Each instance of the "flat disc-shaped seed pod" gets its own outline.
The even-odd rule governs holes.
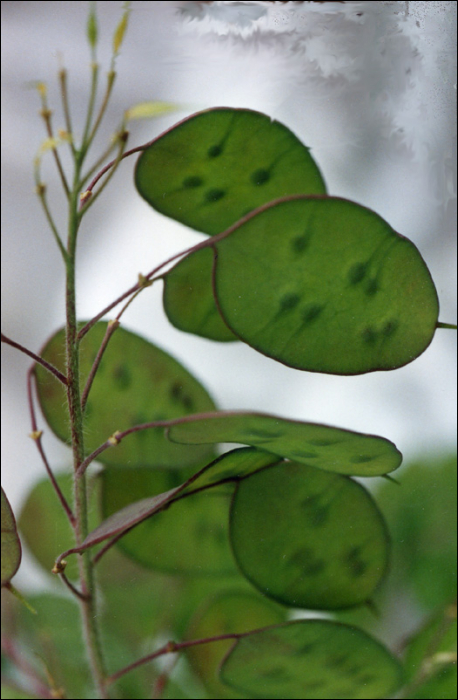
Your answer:
[[[318,700],[339,699],[346,700],[390,697],[402,683],[402,670],[400,664],[385,647],[360,629],[326,620],[300,620],[254,632],[239,639],[223,662],[220,675],[223,682],[241,692],[260,698],[285,698],[301,700],[311,698]]]
[[[179,495],[186,495],[191,493],[228,480],[234,480],[244,478],[253,473],[267,466],[278,463],[282,459],[270,453],[251,447],[232,450],[219,457],[213,462],[203,468],[184,489]]]
[[[438,298],[428,268],[413,243],[398,234],[376,213],[352,202],[338,198],[295,197],[272,203],[242,221],[217,241],[214,280],[215,293],[221,314],[228,325],[239,338],[266,355],[297,369],[338,374],[358,374],[378,370],[391,370],[411,362],[427,348],[434,334],[438,317]]]
[[[183,258],[164,278],[163,306],[169,320],[177,329],[218,341],[232,341],[238,339],[223,321],[216,305],[211,284],[213,263],[213,252],[209,249],[205,248]]]
[[[133,471],[132,467],[123,468],[119,467],[115,470],[106,470],[103,475],[105,510],[111,513],[100,525],[90,532],[83,542],[83,547],[88,547],[125,532],[169,506],[173,501],[227,481],[242,478],[266,466],[280,461],[275,455],[252,448],[242,448],[225,454],[186,479],[185,475],[177,470],[152,470],[148,468],[138,468]],[[144,498],[144,493],[155,494]],[[112,508],[121,505],[119,511]],[[157,484],[160,473],[162,480]]]
[[[158,211],[191,227],[212,235],[222,232],[250,211],[273,199],[291,194],[322,194],[326,191],[323,179],[307,147],[284,125],[259,112],[245,109],[215,108],[191,116],[158,137],[139,157],[135,173],[136,187],[142,197]]]
[[[286,609],[276,605],[257,594],[240,590],[232,589],[212,598],[211,602],[203,609],[199,609],[194,616],[186,633],[186,639],[199,639],[234,633],[241,633],[267,626],[281,623],[285,621]],[[235,692],[221,683],[218,677],[218,669],[220,662],[233,645],[233,641],[229,639],[208,644],[191,646],[187,648],[186,655],[193,669],[203,681],[210,697],[219,698],[238,698],[247,697]]]
[[[212,416],[191,418],[168,428],[168,438],[174,442],[189,444],[228,443],[240,443],[258,447],[265,451],[328,471],[357,476],[375,476],[385,474],[398,468],[402,460],[402,456],[393,443],[384,438],[323,425],[290,420],[267,414],[221,412]]]
[[[266,468],[238,483],[231,507],[230,522],[230,537],[235,557],[243,574],[263,593],[289,606],[312,609],[340,609],[362,604],[369,600],[386,572],[389,546],[387,530],[383,519],[372,498],[361,485],[344,476],[325,472],[305,465],[292,462]]]
[[[143,338],[122,328],[118,328],[111,337],[98,369],[87,401],[84,426],[85,449],[88,455],[118,430],[124,430],[136,425],[157,420],[166,420],[196,412],[213,410],[215,405],[206,390],[187,370],[168,354]],[[103,464],[112,465],[182,467],[200,462],[209,452],[208,448],[186,448],[173,445],[163,437],[163,429],[158,428],[136,432],[114,448],[105,450],[98,458]],[[69,419],[66,407],[66,394],[64,386],[38,364],[35,369],[40,404],[46,419],[55,435],[66,443],[70,440]],[[81,390],[82,391],[107,328],[107,322],[99,322],[82,339],[80,349]],[[65,373],[64,329],[52,336],[41,354],[46,360]]]
[[[125,554],[146,568],[174,574],[223,575],[238,573],[230,548],[228,533],[228,514],[233,487],[222,485],[203,493],[194,494],[190,497],[171,504],[167,510],[157,513],[135,527],[120,540],[118,545]],[[152,496],[167,491],[185,480],[174,472],[158,469],[139,469],[131,470],[127,469],[106,470],[103,477],[102,496],[103,517],[107,518],[128,504],[147,494]]]
[[[15,518],[11,507],[4,491],[2,487],[1,492],[1,586],[7,585],[19,568],[22,554],[21,545],[17,531]]]

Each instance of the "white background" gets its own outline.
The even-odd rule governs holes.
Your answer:
[[[289,126],[311,149],[326,179],[329,193],[348,197],[379,212],[396,230],[414,240],[430,269],[441,301],[440,321],[455,322],[456,116],[456,4],[452,2],[241,3],[133,2],[128,31],[117,65],[118,76],[101,143],[103,147],[127,107],[147,99],[179,103],[181,110],[158,120],[132,124],[129,147],[144,143],[187,114],[212,106],[237,106],[261,110]],[[264,357],[242,344],[218,344],[182,333],[170,326],[161,308],[161,284],[144,292],[124,316],[124,326],[140,333],[175,356],[204,383],[222,409],[253,409],[385,436],[395,442],[407,460],[454,448],[456,427],[455,331],[439,330],[429,348],[416,362],[393,372],[341,377],[298,372]],[[36,91],[28,88],[31,80],[46,80],[56,128],[63,127],[56,76],[60,64],[67,66],[75,132],[81,129],[87,97],[89,54],[85,38],[86,2],[2,2],[2,331],[36,352],[64,320],[62,264],[33,189],[32,160],[45,136]],[[158,215],[134,192],[134,156],[123,163],[110,187],[85,219],[80,234],[78,265],[78,312],[81,319],[91,317],[165,258],[199,240],[199,235]],[[32,484],[45,473],[36,448],[27,435],[30,430],[24,379],[30,359],[3,345],[2,482],[16,513]],[[121,15],[122,2],[99,2],[101,77],[108,71],[112,33]],[[42,168],[55,218],[64,227],[65,206],[50,154]],[[69,451],[46,430],[43,444],[56,470],[70,466]],[[20,587],[24,582],[22,570],[16,580]]]

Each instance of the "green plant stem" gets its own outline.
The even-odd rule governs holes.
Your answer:
[[[114,159],[111,161],[101,169],[93,179],[87,189],[91,191],[104,174],[110,170],[116,163],[118,159]],[[154,139],[140,146],[133,148],[123,153],[121,160],[135,153],[140,152],[144,150],[154,143],[155,139]],[[91,170],[85,177],[83,181],[87,180],[92,173],[96,166],[94,166]]]
[[[116,75],[115,71],[112,68],[107,75],[107,87],[97,116],[91,131],[84,140],[81,153],[83,157],[87,152],[97,132],[104,115],[109,102]],[[91,87],[91,95],[90,102],[92,99],[92,91],[96,89],[96,76],[93,70],[93,79]],[[90,105],[88,109],[91,109]]]
[[[91,66],[91,87],[86,119],[83,135],[82,143],[89,145],[89,134],[92,121],[97,91],[98,75],[99,67],[95,60],[94,54]]]
[[[79,189],[79,163],[77,163],[73,187],[69,204],[68,259],[66,267],[66,313],[67,319],[66,330],[67,380],[67,394],[70,419],[74,468],[74,486],[75,540],[78,546],[83,542],[88,532],[86,481],[84,475],[77,471],[84,457],[83,422],[79,381],[79,347],[77,335],[75,265],[77,232],[80,219],[78,215]],[[97,620],[94,575],[93,566],[88,552],[84,552],[78,559],[81,594],[80,602],[87,653],[92,674],[99,698],[109,698],[105,686],[105,672]]]
[[[116,320],[109,323],[103,340],[91,369],[82,394],[81,403],[82,411],[84,413],[88,396],[96,373],[108,343],[112,335],[119,326],[119,321]]]
[[[73,141],[73,133],[70,110],[69,105],[67,85],[67,72],[65,68],[62,68],[59,72],[59,80],[61,95],[63,112],[67,131],[70,139],[69,141],[72,152],[75,153],[75,147]]]
[[[95,195],[92,195],[92,192],[88,190],[81,195],[80,210],[84,210],[85,213],[90,208],[106,187],[116,171],[118,166],[122,159],[122,156],[129,133],[122,128],[117,136],[119,143],[119,149],[115,164],[107,177]]]
[[[57,149],[53,146],[52,150],[55,161],[61,180],[63,188],[67,197],[71,196],[70,195],[69,187],[67,181],[60,159]],[[48,106],[45,98],[43,98],[43,108],[41,111],[41,115],[45,123],[46,130],[49,138],[54,138],[54,133],[53,133],[51,117],[52,113]]]
[[[437,322],[436,327],[437,328],[457,330],[457,325],[455,324],[451,324],[447,323]]]
[[[36,170],[35,178],[37,186],[36,191],[41,203],[47,220],[62,256],[64,263],[66,262],[67,256],[67,251],[63,245],[47,203],[46,194],[46,185],[40,182],[38,170]]]
[[[78,339],[81,340],[91,328],[96,323],[107,313],[131,295],[135,294],[165,276],[166,273],[154,277],[161,269],[179,258],[197,251],[205,247],[211,247],[213,244],[211,239],[207,239],[179,253],[175,254],[149,272],[146,276],[142,276],[138,283],[133,286],[106,307],[88,322],[78,333]]]
[[[104,153],[100,156],[87,173],[82,177],[81,182],[83,188],[85,184],[103,165],[103,164],[115,149],[116,148],[116,144],[112,142],[107,148]]]

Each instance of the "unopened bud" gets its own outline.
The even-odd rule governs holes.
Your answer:
[[[152,286],[153,282],[154,281],[148,280],[145,276],[140,273],[138,275],[138,283],[139,287],[144,288],[151,286]]]
[[[119,436],[121,435],[120,431],[115,431],[115,432],[107,441],[110,445],[114,446],[118,445],[120,441]]]
[[[46,193],[46,184],[41,182],[36,186],[35,190],[36,194],[41,197],[42,196]]]
[[[67,565],[67,561],[66,560],[62,560],[57,562],[56,563],[51,571],[52,571],[53,574],[59,574],[63,573]]]
[[[92,195],[92,191],[90,190],[88,190],[80,194],[80,201],[83,205]]]

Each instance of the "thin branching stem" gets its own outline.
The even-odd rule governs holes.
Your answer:
[[[89,185],[87,189],[88,191],[92,191],[95,186],[100,179],[117,163],[117,159],[113,159],[98,172]],[[144,150],[154,143],[155,139],[154,139],[142,145],[129,150],[123,153],[121,160],[133,154]],[[89,174],[83,179],[85,180],[91,175]],[[91,169],[94,170],[95,166]]]
[[[111,438],[101,445],[80,463],[76,476],[79,477],[83,475],[90,464],[103,452],[110,447],[113,447],[116,443]]]
[[[81,187],[84,187],[85,183],[92,177],[95,172],[99,171],[103,164],[115,149],[116,148],[116,144],[113,140],[105,151],[90,168],[88,172],[82,177],[81,182]],[[126,156],[123,154],[123,158]]]
[[[106,332],[91,369],[82,394],[81,403],[82,410],[84,414],[89,393],[97,371],[109,341],[114,332],[119,326],[119,321],[116,320],[109,323],[107,327]]]
[[[87,492],[86,479],[78,470],[84,456],[83,415],[81,407],[79,357],[79,344],[77,340],[76,295],[76,242],[81,217],[78,215],[80,164],[76,161],[73,185],[69,206],[68,241],[67,245],[68,259],[66,270],[66,347],[68,382],[67,392],[73,455],[74,477],[74,507],[76,519],[75,532],[75,539],[77,546],[81,545],[88,533]],[[102,651],[96,604],[94,572],[93,566],[88,552],[84,552],[78,560],[81,596],[80,602],[87,652],[93,680],[100,698],[108,698],[105,682],[105,665]]]
[[[27,376],[27,391],[30,417],[31,421],[32,432],[30,436],[34,441],[44,464],[47,474],[72,527],[74,527],[76,522],[75,517],[66,499],[59,486],[50,466],[41,441],[42,435],[42,431],[38,429],[33,399],[33,390],[32,386],[35,375],[34,370],[35,364],[29,370]]]
[[[172,661],[169,667],[161,673],[157,678],[154,684],[151,696],[152,700],[159,700],[162,698],[168,683],[170,676],[173,671],[176,664],[178,660],[178,656],[175,656]]]
[[[84,326],[80,330],[77,337],[80,341],[92,327],[98,321],[106,314],[132,294],[135,294],[150,285],[145,282],[154,282],[165,275],[155,276],[160,270],[180,258],[206,247],[212,247],[213,244],[212,239],[207,239],[179,253],[175,254],[156,267],[145,276],[139,276],[139,282],[133,286],[111,303],[95,316]]]
[[[114,320],[109,322],[103,339],[87,379],[82,395],[82,411],[84,413],[89,393],[102,358],[104,353],[113,334],[120,324],[120,319],[126,310],[143,288],[152,285],[153,282],[145,281],[140,288],[123,307]]]
[[[36,191],[45,214],[49,226],[57,244],[64,262],[66,262],[68,258],[67,252],[62,242],[53,218],[48,205],[46,195],[46,185],[40,181],[38,169],[37,166],[35,174],[36,186]]]
[[[95,566],[108,550],[112,547],[125,535],[129,532],[129,530],[125,530],[112,538],[100,549],[94,557],[93,561]]]
[[[99,72],[99,67],[93,56],[93,60],[91,64],[91,82],[90,93],[85,124],[82,141],[83,148],[87,149],[90,145],[89,135],[91,127],[97,93],[98,76]]]
[[[39,364],[56,377],[59,381],[65,385],[67,385],[67,378],[56,368],[48,362],[41,357],[37,355],[32,351],[1,333],[1,341],[19,350],[23,353],[32,358],[35,362]]]
[[[111,69],[107,76],[107,84],[103,99],[96,118],[91,130],[84,142],[83,147],[81,152],[83,157],[88,150],[98,130],[108,105],[116,76],[115,71]]]
[[[122,130],[118,133],[119,151],[115,163],[109,174],[95,195],[92,195],[92,192],[88,190],[81,194],[80,211],[80,216],[90,208],[102,193],[116,172],[118,166],[122,159],[122,156],[128,136],[128,131]]]
[[[68,133],[70,145],[72,151],[74,154],[75,150],[73,140],[73,134],[71,116],[69,105],[68,93],[67,86],[67,72],[65,68],[61,68],[59,72],[59,80],[62,103],[63,112],[65,121],[66,129]]]
[[[186,641],[177,643],[171,641],[166,644],[155,652],[136,661],[121,669],[107,678],[107,685],[110,685],[118,680],[126,674],[145,664],[150,662],[163,655],[178,652],[186,648],[220,641],[231,640],[237,640],[253,632],[246,633],[236,633],[219,635],[212,637]]]
[[[88,599],[88,596],[81,593],[69,580],[64,572],[59,572],[59,577],[66,586],[72,593],[75,596],[80,599],[84,601]]]
[[[50,687],[46,685],[36,670],[27,660],[22,649],[18,649],[12,639],[5,635],[2,635],[1,642],[1,649],[6,658],[10,660],[13,665],[27,678],[31,685],[26,692],[30,692],[35,695],[41,698],[55,698],[56,696]],[[9,678],[6,682],[10,685]]]
[[[452,324],[440,322],[438,321],[436,325],[436,328],[457,330],[457,324]]]
[[[52,125],[52,111],[48,108],[45,94],[42,93],[42,102],[43,106],[40,113],[44,121],[47,133],[50,139],[54,139],[54,135]],[[53,145],[52,150],[57,169],[67,198],[70,196],[70,191],[63,167],[56,147]]]
[[[77,473],[82,475],[93,461],[103,452],[107,449],[118,445],[127,436],[143,430],[158,428],[168,428],[185,423],[205,419],[218,417],[222,415],[229,416],[238,416],[243,414],[243,411],[227,411],[223,412],[207,412],[187,415],[167,420],[159,420],[133,426],[123,431],[117,431],[80,463]]]

